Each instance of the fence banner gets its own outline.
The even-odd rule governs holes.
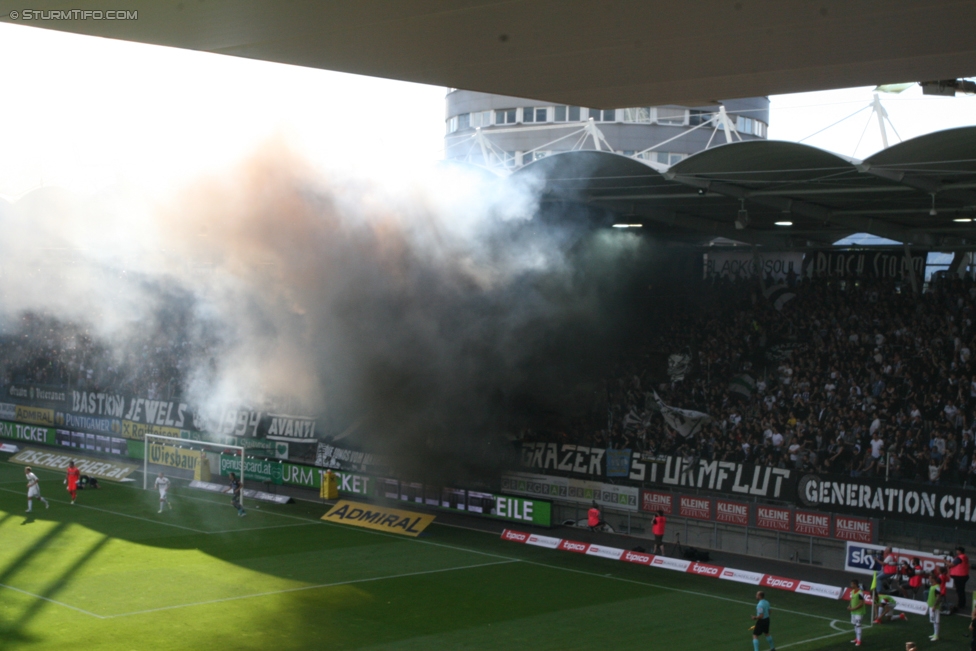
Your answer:
[[[679,507],[678,516],[683,517],[704,520],[711,520],[711,506],[712,500],[705,498],[690,496],[679,496]]]
[[[756,527],[777,531],[791,532],[791,511],[788,509],[765,506],[757,506]]]
[[[976,523],[976,490],[936,485],[889,481],[871,478],[856,478],[844,476],[807,474],[800,478],[797,485],[798,504],[829,512],[844,513],[875,518],[889,518],[945,526],[966,526]]]
[[[758,275],[764,279],[771,276],[777,280],[784,280],[791,271],[796,277],[801,274],[804,256],[803,252],[777,252],[757,254],[750,250],[734,250],[732,251],[709,251],[706,255],[704,270],[705,277],[714,276],[737,278],[753,278]]]
[[[716,521],[724,523],[733,524],[741,526],[748,526],[750,507],[748,504],[723,500],[716,500]]]
[[[832,252],[815,252],[807,254],[804,258],[802,268],[802,275],[808,277],[827,277],[855,279],[859,277],[884,278],[899,280],[907,280],[913,272],[918,278],[922,278],[926,265],[927,251],[911,251],[910,263],[903,252],[895,250],[878,250],[880,251]]]
[[[265,437],[272,440],[300,442],[312,442],[316,440],[315,434],[316,420],[312,418],[273,414],[268,414],[268,424]]]
[[[602,506],[637,512],[640,493],[638,488],[560,477],[522,473],[510,473],[502,476],[502,492],[533,497],[556,499],[589,505],[594,502]]]
[[[827,538],[830,537],[830,522],[831,518],[829,514],[816,513],[797,510],[794,514],[794,521],[793,532],[797,534],[814,536]]]
[[[55,430],[51,428],[34,426],[8,422],[0,422],[0,437],[4,438],[52,445],[56,445],[56,437]]]
[[[850,516],[834,516],[834,538],[856,542],[869,543],[875,542],[875,529],[873,520],[849,517]]]
[[[40,385],[18,384],[11,384],[6,387],[5,395],[16,401],[25,401],[42,406],[46,406],[58,409],[65,409],[68,403],[68,392],[63,388]]]
[[[606,461],[607,469],[606,476],[615,478],[622,477],[624,478],[629,477],[631,469],[632,449],[626,449],[616,450],[614,449],[606,449]]]
[[[641,497],[640,510],[647,512],[656,513],[660,510],[666,515],[673,515],[673,502],[674,494],[653,491],[641,490]]]
[[[796,472],[789,469],[765,467],[726,461],[710,461],[702,459],[689,461],[679,456],[662,455],[654,459],[653,463],[646,464],[650,467],[644,482],[657,485],[676,488],[687,487],[724,493],[731,497],[739,496],[794,501],[796,486]]]

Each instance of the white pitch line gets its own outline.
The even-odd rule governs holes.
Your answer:
[[[854,632],[851,630],[845,630],[837,629],[834,624],[839,620],[831,620],[831,627],[839,631],[834,633],[796,642],[792,642],[788,644],[775,647],[778,649],[783,649],[822,640],[841,635],[848,635]]]
[[[720,596],[677,588],[641,581],[569,568],[532,561],[522,560],[523,563],[576,573],[600,578],[613,580],[687,594],[715,599],[744,605],[755,606],[755,602],[748,602]],[[832,618],[776,607],[773,612],[780,612],[830,621],[837,621]]]
[[[407,573],[359,579],[291,588],[278,590],[197,602],[176,605],[112,615],[102,616],[103,619],[108,619],[132,616],[191,607],[214,604],[246,599],[339,586],[403,578],[486,567],[517,562],[518,560],[496,562]]]
[[[107,513],[119,516],[143,521],[164,526],[176,528],[201,534],[207,534],[208,532],[201,530],[158,520],[151,519],[110,510],[76,503],[73,507]],[[47,501],[71,506],[68,502],[51,498]],[[15,491],[10,489],[0,488],[0,491],[8,492],[18,494],[23,494],[22,491]]]
[[[260,527],[256,527],[225,530],[207,532],[208,535],[233,533],[283,528],[309,526],[317,523],[313,521],[308,521],[310,522],[291,524],[275,525]]]
[[[105,619],[106,617],[91,612],[53,599],[11,586],[4,584],[0,584],[0,588],[4,588],[26,595],[54,604],[67,608],[86,615],[100,619]]]

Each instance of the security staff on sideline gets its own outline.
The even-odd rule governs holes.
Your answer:
[[[949,574],[953,582],[957,592],[957,599],[956,610],[965,612],[966,606],[966,602],[965,587],[970,575],[970,563],[963,547],[959,546],[955,550],[954,558],[949,563]]]
[[[651,553],[664,555],[664,539],[666,520],[663,510],[658,510],[657,513],[652,522],[652,531],[655,540],[653,552]]]

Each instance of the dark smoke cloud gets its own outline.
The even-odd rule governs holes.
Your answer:
[[[119,361],[130,358],[149,332],[165,331],[185,340],[196,353],[183,371],[187,395],[203,411],[275,395],[322,416],[324,434],[354,430],[357,443],[393,457],[404,474],[433,479],[457,479],[488,474],[506,459],[506,437],[523,428],[591,409],[602,377],[614,355],[647,326],[646,288],[660,252],[640,237],[593,227],[593,214],[578,206],[538,202],[539,188],[530,178],[517,183],[492,180],[450,166],[392,184],[317,173],[281,146],[270,145],[231,174],[201,182],[165,207],[138,208],[122,217],[116,207],[67,202],[42,220],[30,206],[15,206],[15,242],[52,241],[79,259],[70,270],[44,268],[45,252],[3,244],[3,254],[36,271],[33,281],[45,287],[44,298],[7,286],[0,295],[7,322],[25,310],[43,310],[87,325],[112,346]]]

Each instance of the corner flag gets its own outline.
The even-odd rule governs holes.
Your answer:
[[[873,571],[873,577],[870,589],[872,592],[876,591],[877,585],[877,571]]]

